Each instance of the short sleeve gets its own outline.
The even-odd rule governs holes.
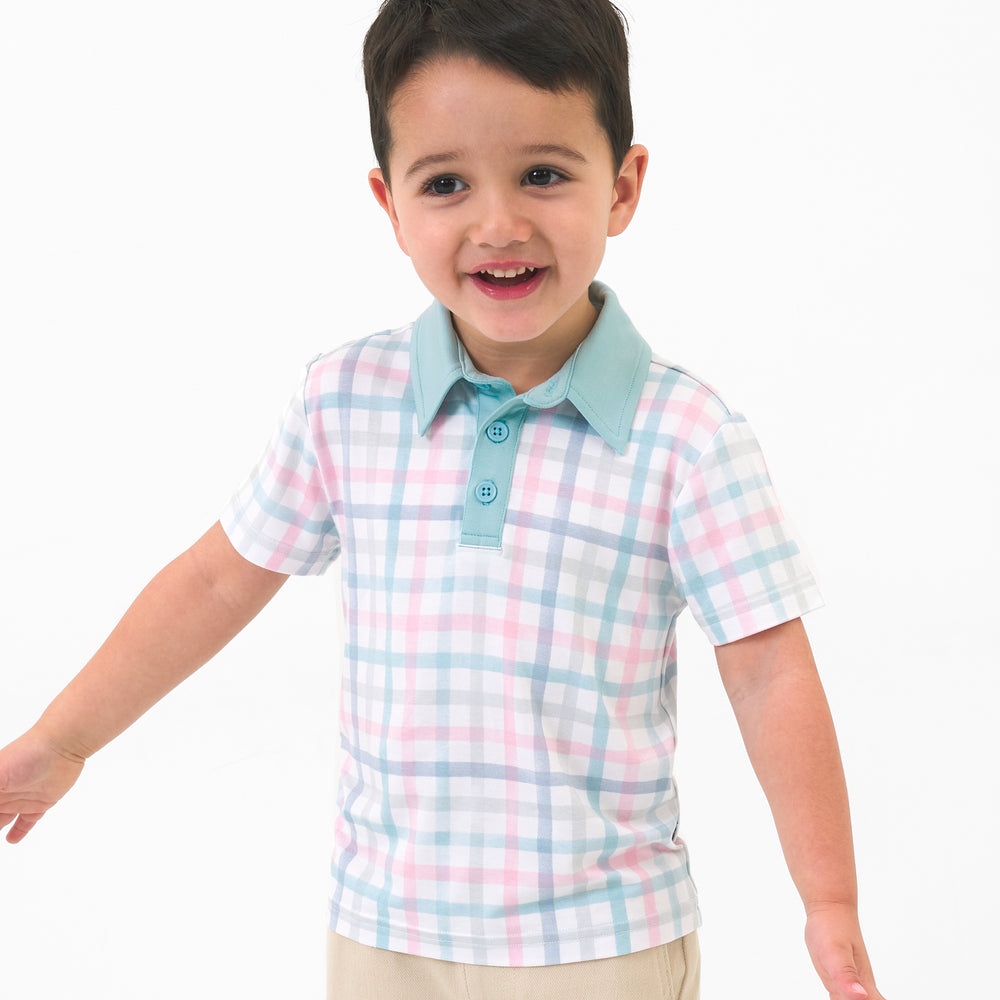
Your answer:
[[[677,584],[699,624],[715,646],[731,642],[798,617],[824,604],[811,570],[780,507],[758,443],[746,420],[738,414],[730,416],[718,429],[687,478],[675,502],[670,528],[669,556]]]
[[[237,551],[252,563],[277,572],[301,575],[322,574],[340,553],[340,539],[332,515],[331,503],[317,457],[305,404],[308,369],[305,378],[288,406],[281,424],[261,459],[220,516],[221,525]]]

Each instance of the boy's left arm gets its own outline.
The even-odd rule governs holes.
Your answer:
[[[805,906],[807,917],[805,936],[812,961],[832,1000],[880,1000],[859,926],[854,852],[846,784],[833,722],[802,622],[798,619],[715,649],[720,673],[742,733],[748,755],[769,803],[790,873]]]

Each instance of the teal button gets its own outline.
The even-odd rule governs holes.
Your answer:
[[[488,439],[494,443],[502,443],[508,439],[510,433],[507,424],[502,421],[496,421],[487,427],[486,435]]]
[[[478,501],[484,505],[492,504],[497,498],[499,492],[495,483],[491,480],[486,480],[479,483],[475,490],[475,495]]]

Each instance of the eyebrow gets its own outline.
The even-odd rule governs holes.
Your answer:
[[[560,144],[533,144],[522,147],[520,153],[530,155],[557,155],[585,165],[589,162],[583,154],[573,148]],[[410,165],[405,174],[404,179],[408,179],[413,175],[423,171],[430,167],[455,162],[467,154],[463,151],[451,151],[451,152],[432,154],[420,158]]]

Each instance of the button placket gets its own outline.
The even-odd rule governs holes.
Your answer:
[[[462,526],[461,545],[499,549],[508,505],[519,430],[527,409],[524,404],[506,400],[499,406],[491,405],[482,393],[479,401],[485,411],[473,453]]]

